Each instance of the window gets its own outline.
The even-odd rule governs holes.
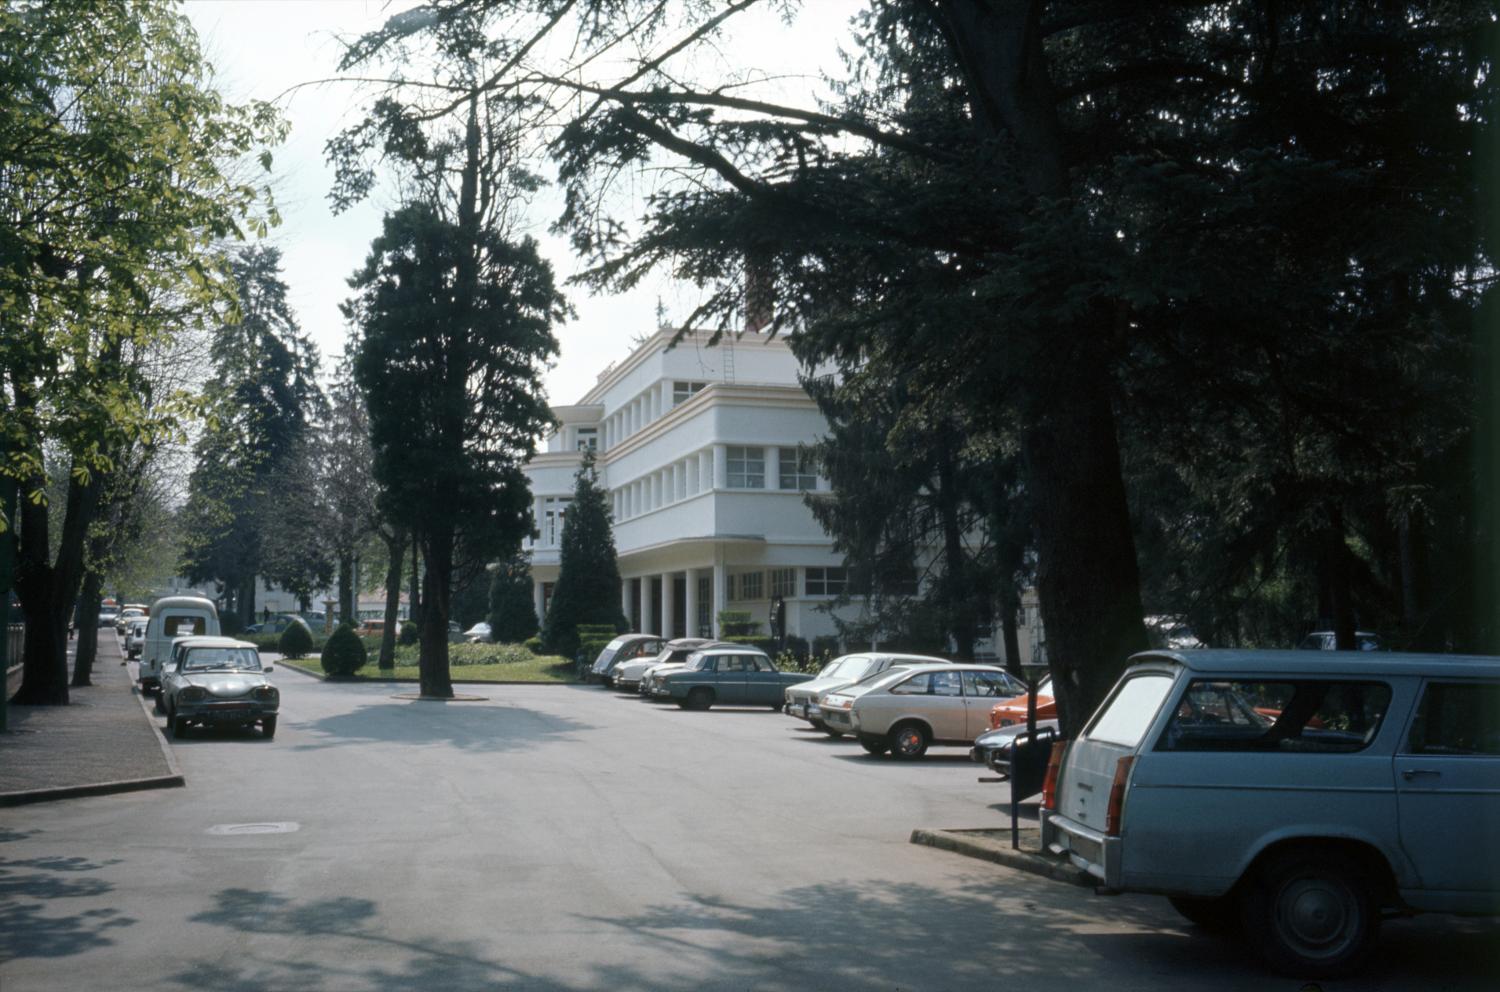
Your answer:
[[[745,656],[735,655],[727,655],[718,658],[717,667],[717,672],[741,672],[752,666],[747,665],[748,660]]]
[[[1138,744],[1158,712],[1164,699],[1173,686],[1174,679],[1168,675],[1147,674],[1134,677],[1122,682],[1085,732],[1087,739],[1133,748]]]
[[[738,591],[740,600],[759,600],[763,598],[763,573],[758,572],[742,573],[738,576]]]
[[[727,460],[727,484],[729,488],[756,489],[763,489],[765,485],[764,468],[764,447],[751,447],[728,446],[726,450]]]
[[[750,661],[749,670],[764,672],[772,672],[776,671],[775,667],[768,658],[760,656],[750,656],[749,661]]]
[[[543,509],[543,518],[540,523],[541,541],[544,546],[556,546],[560,544],[564,520],[567,508],[572,498],[549,497],[544,500]]]
[[[699,577],[697,595],[697,615],[696,620],[698,637],[712,637],[712,577]]]
[[[817,477],[809,454],[799,449],[791,448],[781,448],[779,452],[779,487],[783,490],[812,490],[816,488]]]
[[[169,637],[194,636],[201,636],[207,633],[206,617],[201,615],[193,616],[168,614],[165,618],[162,625],[163,630]]]
[[[892,694],[908,694],[958,697],[962,694],[960,673],[956,671],[938,671],[918,674],[893,687],[888,691]]]
[[[576,450],[581,451],[598,451],[598,429],[591,427],[577,429]]]
[[[1500,755],[1500,685],[1473,683],[1430,683],[1426,688],[1412,728],[1409,746],[1409,753],[1435,755]]]
[[[796,568],[791,568],[771,570],[769,583],[772,597],[790,598],[796,596]]]
[[[1158,746],[1161,750],[1184,751],[1354,752],[1365,748],[1379,728],[1392,694],[1385,684],[1327,681],[1265,682],[1230,680],[1194,680],[1182,697]]]
[[[806,576],[805,589],[807,596],[837,596],[844,592],[848,583],[847,569],[842,567],[830,568],[809,567],[805,571]]]
[[[673,407],[681,404],[706,387],[707,383],[700,381],[673,381]]]
[[[965,695],[986,698],[1010,698],[1024,692],[1024,688],[1017,688],[1006,675],[996,672],[974,671],[963,671],[962,676]]]

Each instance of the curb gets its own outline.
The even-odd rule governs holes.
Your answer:
[[[919,828],[912,831],[910,842],[996,863],[1006,867],[1082,887],[1093,888],[1099,884],[1093,876],[1063,860],[1047,856],[1038,851],[1011,848],[1009,840],[1009,831]],[[994,839],[997,833],[1006,834],[1006,840]]]

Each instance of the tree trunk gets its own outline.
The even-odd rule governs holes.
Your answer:
[[[410,536],[412,557],[409,596],[409,619],[421,629],[423,616],[421,590],[421,579],[420,544],[417,533],[413,531]]]
[[[971,662],[974,658],[975,628],[974,590],[967,574],[967,563],[958,511],[960,498],[954,479],[953,452],[951,448],[939,456],[937,499],[944,539],[944,584],[946,589],[948,625],[953,636],[958,659]]]
[[[1003,636],[1004,666],[1007,671],[1018,678],[1025,678],[1021,663],[1017,614],[1020,608],[1020,600],[1013,581],[1004,583],[1000,598]]]
[[[0,532],[0,673],[8,672],[10,656],[11,593],[14,587],[15,568],[17,549],[16,532],[17,522],[17,485],[12,477],[0,473],[0,520],[3,520],[4,530]],[[6,731],[8,723],[8,707],[0,693],[0,732]],[[0,431],[0,462],[9,462],[9,448],[4,433]]]
[[[1352,599],[1350,564],[1350,555],[1346,543],[1342,509],[1336,506],[1330,510],[1330,526],[1324,538],[1323,563],[1329,590],[1332,623],[1336,650],[1347,651],[1357,650],[1356,623]]]
[[[400,592],[405,544],[405,533],[403,528],[395,528],[386,539],[388,554],[388,565],[385,581],[386,600],[384,618],[384,626],[378,660],[378,667],[383,670],[394,669],[394,654],[398,630]]]
[[[1122,476],[1114,416],[1103,382],[1104,370],[1096,368],[1073,389],[1054,392],[1047,414],[1036,417],[1023,435],[1022,448],[1036,524],[1038,556],[1038,591],[1060,721],[1064,734],[1074,735],[1113,686],[1130,654],[1148,648],[1139,590],[1139,577]]]
[[[1129,654],[1146,647],[1139,582],[1107,372],[1102,353],[1112,329],[1108,306],[1089,307],[1071,326],[1032,331],[1037,339],[1016,352],[1037,356],[1019,378],[1024,393],[1016,397],[1023,412],[1022,451],[1026,490],[1033,501],[1039,563],[1037,583],[1063,732],[1072,735],[1109,691]],[[1062,129],[1040,34],[1040,2],[995,4],[987,0],[938,0],[936,15],[969,90],[974,125],[981,138],[994,147],[1012,149],[1021,179],[1039,209],[1063,209],[1070,198]]]
[[[91,675],[97,653],[99,625],[98,618],[102,603],[102,577],[95,569],[90,569],[84,580],[79,600],[78,623],[78,641],[76,648],[71,687],[75,688],[92,686]]]
[[[354,591],[354,560],[352,552],[345,552],[338,555],[338,608],[339,622],[356,624],[356,615]]]
[[[424,541],[426,571],[424,604],[422,624],[419,679],[422,697],[451,698],[453,694],[448,653],[448,615],[450,606],[452,561],[454,537],[451,528],[443,526],[428,534]]]

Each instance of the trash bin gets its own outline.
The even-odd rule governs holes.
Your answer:
[[[1013,801],[1025,800],[1041,792],[1053,744],[1060,738],[1056,728],[1046,728],[1030,734],[1023,733],[1016,737],[1011,758],[1009,782]]]

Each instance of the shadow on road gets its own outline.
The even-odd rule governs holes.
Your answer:
[[[137,921],[112,908],[97,906],[62,915],[43,915],[53,902],[74,899],[97,900],[112,893],[114,886],[106,880],[88,875],[118,862],[95,862],[80,857],[0,860],[0,962],[17,958],[60,958],[115,944],[108,931],[131,926]],[[4,839],[17,839],[12,834]]]
[[[489,705],[478,703],[437,703],[429,701],[372,704],[294,727],[299,734],[310,734],[314,740],[293,744],[295,750],[314,750],[379,742],[444,745],[475,752],[505,752],[531,749],[592,728],[588,724],[515,705]]]

